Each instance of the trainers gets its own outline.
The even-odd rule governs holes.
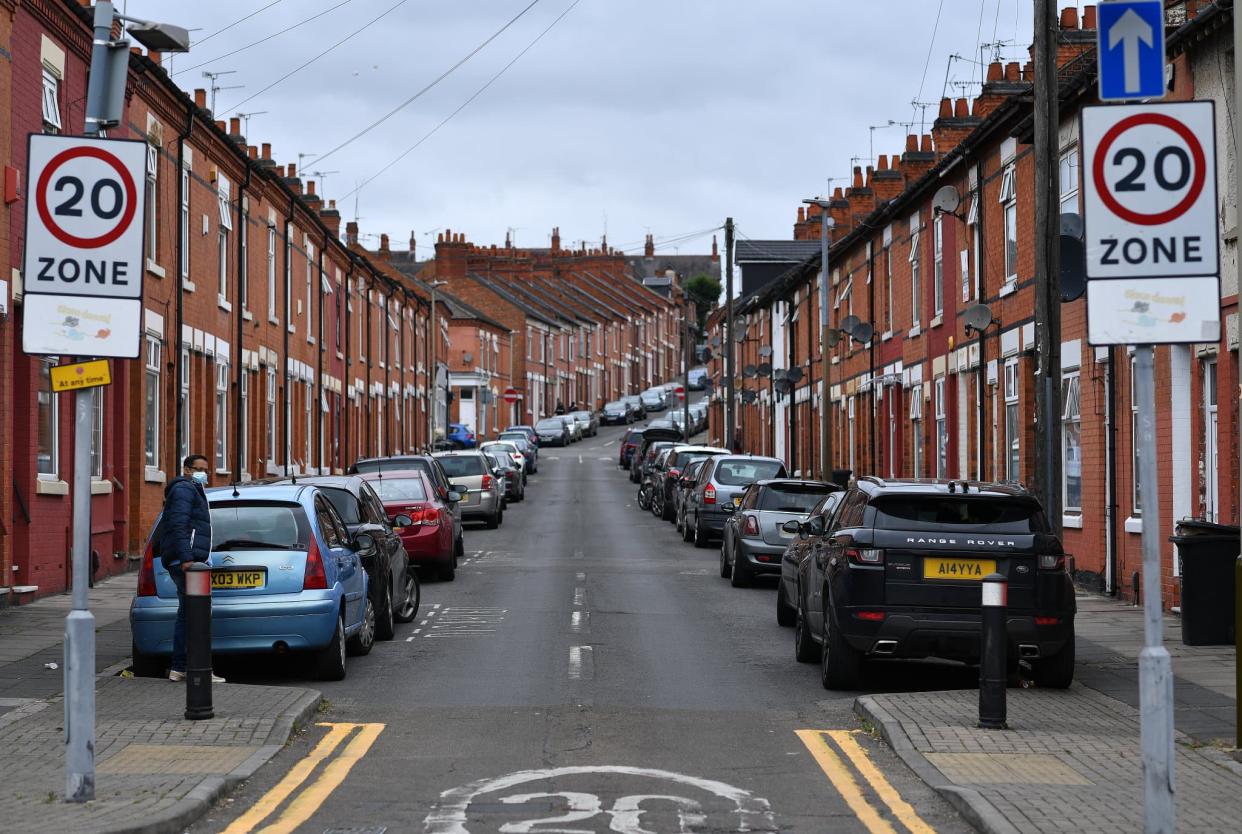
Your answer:
[[[185,678],[185,672],[170,670],[169,675],[169,680],[176,682],[183,681]],[[226,683],[226,679],[222,677],[218,676],[213,673],[212,676],[212,683],[219,684]]]

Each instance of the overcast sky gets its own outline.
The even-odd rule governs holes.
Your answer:
[[[271,142],[280,165],[305,157],[303,171],[327,171],[325,199],[338,199],[346,219],[359,215],[363,234],[388,233],[399,249],[415,229],[421,255],[430,254],[435,230],[448,226],[477,244],[501,243],[510,227],[518,245],[547,246],[551,228],[559,225],[563,244],[581,240],[639,249],[648,230],[661,240],[710,229],[732,214],[742,236],[789,239],[800,199],[830,190],[828,178],[848,175],[852,157],[869,157],[873,124],[876,155],[903,149],[905,129],[886,125],[922,118],[912,100],[939,101],[952,54],[949,81],[979,80],[979,43],[1002,41],[1001,58],[1026,60],[1033,0],[577,0],[541,0],[472,59],[391,119],[318,164],[314,159],[350,138],[466,56],[528,5],[526,0],[117,0],[131,14],[196,28],[192,53],[173,59],[174,78],[186,89],[209,85],[203,70],[224,71],[217,100],[217,117],[250,112],[249,143]],[[374,176],[456,110],[568,8],[566,16],[470,105],[383,174]],[[711,235],[661,245],[661,251],[706,252]],[[264,88],[359,29],[359,33],[264,93]],[[230,57],[221,56],[321,13],[321,17]],[[353,196],[345,196],[370,177],[376,177]]]

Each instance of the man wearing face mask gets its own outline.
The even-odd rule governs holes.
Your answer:
[[[174,627],[170,680],[179,681],[185,679],[186,657],[185,618],[185,583],[184,568],[194,562],[209,563],[212,542],[209,505],[204,491],[208,481],[209,461],[203,455],[189,455],[183,460],[183,474],[167,485],[159,540],[161,559],[176,586],[178,597],[178,609]],[[223,683],[224,679],[213,675],[213,682]]]

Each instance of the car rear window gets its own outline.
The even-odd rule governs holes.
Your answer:
[[[308,550],[310,527],[304,509],[297,503],[248,501],[242,502],[213,503],[210,507],[212,534],[212,550],[217,553],[232,550]]]
[[[418,501],[427,500],[426,490],[421,479],[413,478],[384,478],[370,482],[384,503],[406,501]]]
[[[511,442],[520,447],[523,444],[529,444],[529,437],[523,433],[503,433],[498,436],[500,440]]]
[[[714,479],[723,485],[736,486],[748,484],[758,480],[779,477],[784,474],[782,464],[776,461],[725,460],[717,466],[713,475]]]
[[[537,429],[544,429],[560,431],[564,425],[560,419],[546,419],[538,422],[536,426]]]
[[[475,476],[484,475],[483,459],[477,455],[454,455],[437,458],[449,478]]]
[[[580,419],[588,422],[591,418],[591,413],[586,411],[576,411],[571,414],[575,419]]]
[[[320,488],[341,517],[342,521],[348,525],[361,523],[361,507],[357,497],[345,489],[333,487],[322,487]]]
[[[641,443],[643,439],[643,430],[635,430],[627,433],[625,440],[626,443]]]
[[[762,489],[757,509],[763,511],[807,513],[814,509],[825,496],[829,490],[821,487],[769,486]]]
[[[874,527],[915,531],[939,531],[948,529],[964,531],[1024,534],[1047,532],[1047,524],[1043,513],[1038,505],[1031,502],[989,498],[937,496],[887,496],[876,499],[872,505],[875,509]]]

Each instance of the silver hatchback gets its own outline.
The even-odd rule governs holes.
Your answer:
[[[489,529],[496,529],[503,521],[502,501],[504,494],[504,485],[499,483],[482,452],[466,450],[437,453],[435,457],[452,483],[466,488],[466,493],[459,504],[463,520],[483,520]]]

